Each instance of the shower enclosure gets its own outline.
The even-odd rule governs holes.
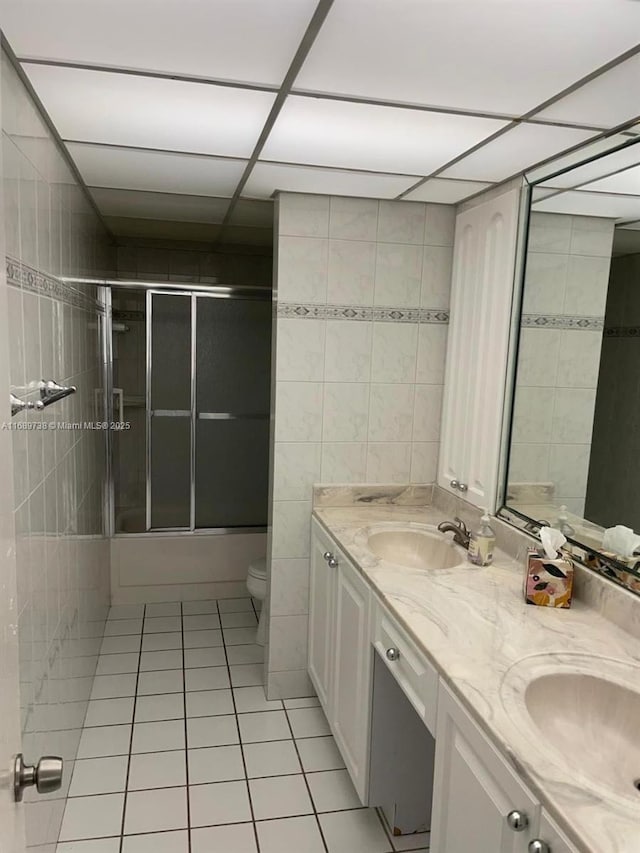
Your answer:
[[[108,501],[112,534],[159,532],[219,532],[248,531],[267,527],[267,510],[271,334],[271,293],[258,287],[205,287],[131,283],[110,288],[112,348],[107,357],[112,407],[110,495]]]

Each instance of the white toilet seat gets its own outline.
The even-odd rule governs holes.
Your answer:
[[[247,578],[247,588],[250,595],[257,600],[263,602],[266,597],[267,587],[267,572],[266,557],[255,559],[249,566]],[[256,638],[257,645],[265,645],[266,617],[266,609],[264,606],[261,611],[259,621]]]

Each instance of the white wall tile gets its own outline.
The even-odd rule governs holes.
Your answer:
[[[569,250],[571,254],[586,255],[594,255],[610,259],[614,232],[614,222],[609,219],[590,217],[573,216],[571,224],[571,237]]]
[[[426,204],[425,229],[424,244],[430,246],[453,246],[454,241],[456,208],[452,205],[434,204]]]
[[[528,239],[528,252],[557,252],[565,254],[569,252],[571,244],[571,217],[561,214],[532,213],[530,220],[530,225]]]
[[[595,257],[572,255],[568,257],[568,268],[563,313],[571,315],[604,317],[606,304],[609,278],[610,257]]]
[[[311,500],[312,484],[320,481],[321,444],[317,443],[304,443],[300,442],[288,443],[276,442],[274,450],[274,500],[283,501]]]
[[[329,232],[329,218],[330,200],[327,196],[304,194],[285,193],[279,196],[278,207],[278,228],[281,235],[309,237],[327,237]]]
[[[553,253],[541,253],[529,252],[526,261],[525,283],[523,297],[523,314],[561,314],[563,309],[566,285],[568,262],[568,255]]]
[[[450,299],[452,264],[452,247],[439,247],[425,246],[423,252],[420,305],[426,308],[448,308]]]
[[[366,480],[370,483],[404,483],[409,482],[411,466],[411,444],[396,442],[391,443],[381,442],[370,442],[367,446],[367,473]]]
[[[298,670],[305,668],[307,661],[307,649],[308,615],[288,615],[286,616],[272,616],[270,624],[269,649],[269,665],[271,671]]]
[[[309,551],[311,505],[310,501],[275,501],[273,505],[273,536],[272,555],[275,559],[283,557],[296,558],[308,557]]]
[[[326,303],[327,293],[328,240],[324,239],[306,237],[282,236],[278,242],[278,266],[277,299],[283,303]]]
[[[546,329],[522,328],[520,334],[520,340],[517,369],[517,383],[526,386],[541,386],[553,389],[556,385],[559,350],[563,332],[556,329]],[[572,332],[568,334],[584,334]]]
[[[549,443],[551,436],[551,427],[554,410],[554,392],[547,388],[518,386],[515,395],[513,416],[512,441],[519,443],[541,444]]]
[[[410,384],[405,385],[395,384],[371,384],[368,438],[371,442],[404,442],[412,440],[413,411],[414,401],[414,386]]]
[[[322,381],[325,346],[325,334],[326,324],[324,320],[310,319],[294,319],[282,318],[278,323],[277,329],[276,360],[276,373],[279,379],[285,381]]]
[[[386,201],[379,201],[379,207],[377,237],[378,242],[423,244],[425,229],[425,204],[418,202]]]
[[[366,440],[367,432],[369,401],[369,385],[364,383],[324,383],[324,396],[322,438],[323,442],[358,442]]]
[[[523,482],[547,482],[549,478],[549,444],[517,444],[513,443],[511,449],[509,464],[509,481],[518,483]]]
[[[438,441],[440,436],[440,430],[442,403],[442,386],[416,384],[415,389],[413,441]]]
[[[554,445],[550,446],[549,469],[549,474],[555,485],[557,495],[581,498],[585,495],[586,490],[590,453],[590,445]]]
[[[410,479],[412,483],[431,483],[436,481],[439,446],[439,442],[418,442],[414,441],[412,445]]]
[[[371,322],[335,321],[331,320],[326,323],[326,340],[324,374],[325,382],[368,382],[371,374],[372,334],[372,326]]]
[[[422,272],[422,246],[396,243],[377,243],[374,304],[379,306],[400,307],[419,307]]]
[[[602,332],[596,331],[574,331],[566,330],[561,332],[561,337],[558,358],[558,369],[556,383],[558,388],[596,388],[599,369]]]
[[[426,384],[442,384],[444,380],[448,325],[423,323],[419,327],[417,363],[416,368],[416,382]]]
[[[376,260],[376,243],[370,242],[332,239],[329,243],[327,297],[328,304],[367,306],[373,305]]]
[[[312,442],[321,440],[322,432],[322,401],[323,387],[322,383],[302,382],[284,382],[277,382],[275,416],[276,420],[275,433],[276,441],[289,442],[293,441]]]
[[[297,615],[309,613],[309,559],[287,559],[277,558],[272,561],[271,568],[271,581],[270,612],[271,616]]]
[[[596,396],[596,389],[565,388],[563,389],[556,389],[553,412],[553,418],[550,441],[555,444],[591,444]]]
[[[418,335],[418,324],[408,323],[397,323],[375,322],[373,326],[373,347],[371,377],[371,382],[390,382],[411,383],[415,382],[417,357]]]
[[[363,483],[366,478],[367,448],[366,443],[357,443],[345,442],[341,443],[325,442],[322,445],[321,476],[321,483]]]
[[[374,199],[369,199],[338,197],[332,197],[330,204],[329,236],[333,239],[344,240],[376,241],[378,218],[378,201]]]

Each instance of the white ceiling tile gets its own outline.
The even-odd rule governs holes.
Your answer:
[[[637,144],[633,144],[619,150],[606,153],[602,156],[597,156],[582,165],[575,166],[560,174],[543,181],[542,185],[555,187],[570,188],[577,187],[605,176],[640,163],[640,148]],[[553,173],[553,163],[546,168],[547,174]],[[624,137],[616,136],[620,143],[624,142]],[[582,160],[589,154],[586,148]]]
[[[323,92],[331,92],[466,109],[519,115],[531,109],[636,44],[640,27],[640,4],[623,0],[568,0],[482,0],[341,0],[335,3],[296,81],[296,87]]]
[[[580,191],[569,191],[534,202],[533,209],[537,211],[593,216],[623,220],[640,218],[640,197],[610,195]]]
[[[94,187],[105,187],[224,197],[232,196],[246,166],[247,160],[227,160],[208,157],[86,144],[69,143],[67,148],[87,184]]]
[[[287,99],[262,152],[263,159],[349,168],[368,169],[381,172],[426,175],[504,126],[505,121],[440,113],[292,96]]]
[[[2,28],[14,51],[20,56],[73,61],[119,67],[219,78],[252,83],[280,84],[316,7],[315,0],[165,0],[15,0],[2,0]]]
[[[249,200],[239,199],[232,212],[229,222],[230,226],[260,227],[269,228],[273,227],[274,213],[274,205],[272,201],[264,202],[266,201]]]
[[[491,183],[457,180],[451,180],[434,178],[427,181],[415,190],[405,196],[405,200],[410,200],[454,204],[489,187]]]
[[[624,194],[631,195],[640,195],[640,164],[612,175],[584,185],[583,189],[590,192],[603,192]],[[640,158],[640,151],[637,156]]]
[[[562,122],[592,124],[605,128],[611,128],[636,118],[640,113],[637,94],[640,87],[640,55],[636,55],[605,73],[548,107],[540,113],[536,114],[536,118],[545,118]]]
[[[171,80],[26,64],[25,70],[61,136],[66,139],[241,157],[246,157],[251,154],[275,98],[268,93]]]
[[[221,199],[198,196],[176,195],[128,190],[97,188],[89,188],[100,211],[106,216],[154,219],[176,221],[221,223],[229,205],[228,199]]]
[[[488,181],[499,181],[528,168],[562,151],[579,144],[594,135],[593,132],[545,125],[520,124],[442,172],[441,177],[452,177],[471,180]]]
[[[255,198],[269,198],[277,191],[329,194],[360,197],[394,198],[416,182],[418,177],[343,171],[301,166],[296,166],[273,163],[257,162],[243,190],[243,196]]]

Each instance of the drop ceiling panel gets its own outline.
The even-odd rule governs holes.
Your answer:
[[[625,170],[593,182],[586,184],[583,189],[590,192],[603,192],[633,195],[640,195],[640,164]]]
[[[144,190],[160,192],[231,197],[246,166],[247,160],[229,160],[198,156],[84,144],[69,143],[67,147],[87,184],[94,187],[105,187]]]
[[[4,0],[2,27],[14,51],[20,56],[71,61],[137,69],[169,72],[257,83],[280,84],[294,55],[316,6],[316,0],[154,0],[10,0]]]
[[[427,181],[415,190],[405,196],[405,200],[410,200],[454,204],[489,187],[491,183],[470,181],[452,180],[435,178]]]
[[[625,220],[640,218],[640,197],[608,195],[601,193],[593,193],[578,191],[570,191],[549,197],[535,203],[534,210],[539,211],[593,216]]]
[[[376,174],[344,171],[310,167],[258,162],[253,169],[242,194],[251,198],[269,198],[277,191],[284,191],[342,195],[359,197],[394,198],[412,185],[418,180],[418,176],[413,177],[385,174]]]
[[[394,173],[426,175],[504,126],[505,122],[491,119],[316,99],[293,96],[287,99],[262,152],[264,159]]]
[[[611,128],[633,119],[640,115],[640,106],[637,95],[640,85],[640,55],[636,55],[591,81],[547,108],[535,116],[561,122],[578,123],[590,123],[605,128]]]
[[[268,93],[171,80],[26,64],[25,70],[61,136],[66,139],[121,145],[167,149],[245,158],[251,154],[274,100],[274,96]]]
[[[408,0],[340,0],[334,4],[295,85],[315,91],[332,92],[465,109],[521,115],[635,45],[640,27],[640,4],[626,0],[586,2],[560,2],[553,0]]]
[[[100,211],[106,216],[208,223],[221,223],[229,205],[228,199],[222,199],[183,195],[174,195],[126,190],[98,188],[89,188]]]
[[[595,134],[591,131],[587,131],[543,125],[520,124],[444,171],[441,176],[483,181],[499,181],[508,177],[567,149],[583,142]]]

